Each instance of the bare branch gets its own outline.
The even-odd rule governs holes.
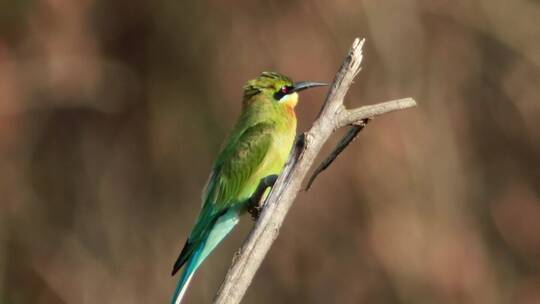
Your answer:
[[[408,99],[364,107],[349,111],[344,108],[343,101],[355,75],[359,72],[362,59],[362,48],[364,40],[356,39],[335,78],[322,109],[312,127],[308,132],[300,136],[293,149],[284,170],[278,178],[268,197],[258,220],[240,250],[236,255],[216,296],[214,303],[219,304],[236,304],[241,301],[255,274],[277,236],[287,213],[301,188],[301,184],[323,145],[335,130],[346,125],[350,125],[367,118],[393,111],[415,106],[414,100]]]
[[[364,119],[359,123],[352,126],[349,130],[338,143],[334,149],[329,155],[317,168],[311,176],[306,186],[305,191],[309,190],[312,184],[319,174],[328,168],[333,162],[357,136],[361,130],[365,128],[370,119]]]
[[[339,118],[338,128],[358,122],[366,118],[372,117],[383,114],[399,110],[403,110],[409,108],[414,107],[417,105],[414,99],[409,97],[410,98],[406,98],[389,101],[373,105],[365,106],[354,109],[342,111]]]

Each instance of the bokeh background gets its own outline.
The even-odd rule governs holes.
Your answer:
[[[540,2],[528,0],[433,1],[426,0],[244,1],[0,0],[0,303],[167,303],[178,278],[169,276],[173,264],[198,213],[200,193],[222,141],[239,113],[242,84],[262,71],[275,69],[297,80],[331,81],[355,36],[366,37],[364,66],[346,100],[351,107],[404,97],[415,97],[420,107],[376,118],[330,169],[321,175],[310,191],[299,195],[274,245],[247,294],[243,303],[540,303]],[[188,292],[187,303],[210,303],[236,251],[252,224],[248,217],[202,267]],[[309,127],[324,100],[323,89],[305,92],[298,108],[299,132]]]

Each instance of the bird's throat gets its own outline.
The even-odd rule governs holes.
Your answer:
[[[298,93],[294,92],[294,93],[287,95],[284,96],[280,101],[281,104],[285,106],[290,107],[292,110],[297,105],[298,101]]]

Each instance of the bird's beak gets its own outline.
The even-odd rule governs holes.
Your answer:
[[[309,88],[321,86],[326,86],[329,84],[325,83],[315,82],[303,81],[305,82],[298,82],[293,84],[293,88],[291,93],[296,92],[298,92]]]

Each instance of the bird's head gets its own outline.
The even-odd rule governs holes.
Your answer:
[[[326,83],[312,82],[307,81],[294,83],[290,78],[281,74],[273,72],[263,72],[260,76],[247,82],[247,83],[244,87],[244,103],[245,105],[249,104],[254,97],[262,94],[263,95],[273,102],[286,106],[292,107],[296,106],[298,99],[298,92],[309,88],[328,85]]]

